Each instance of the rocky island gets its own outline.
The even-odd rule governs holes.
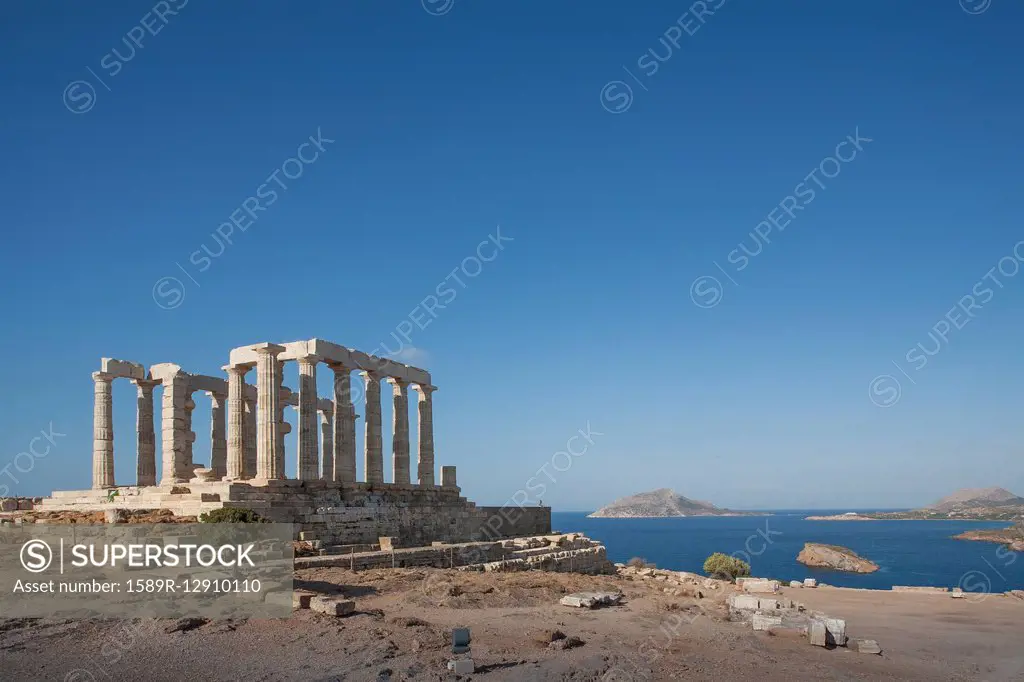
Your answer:
[[[1006,545],[1008,549],[1014,552],[1024,552],[1024,525],[1017,525],[1002,529],[972,530],[953,536],[956,539],[973,541],[992,542]]]
[[[591,518],[650,518],[704,516],[744,516],[763,515],[750,512],[739,512],[721,508],[707,502],[688,499],[667,488],[655,490],[621,498],[587,516]]]
[[[808,542],[795,559],[800,563],[811,567],[824,568],[841,571],[859,573],[871,573],[878,570],[879,566],[873,562],[861,557],[852,550],[840,546]]]

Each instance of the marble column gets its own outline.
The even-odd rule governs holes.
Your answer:
[[[432,415],[432,393],[436,390],[435,386],[417,384],[412,387],[418,392],[418,409],[419,449],[417,467],[417,476],[419,485],[428,486],[435,486],[434,463],[434,445]]]
[[[287,479],[286,456],[287,450],[286,448],[287,436],[292,430],[292,426],[285,418],[285,409],[290,406],[289,402],[293,392],[283,385],[283,375],[284,361],[278,361],[278,367],[281,379],[281,383],[279,393],[279,398],[280,402],[278,415],[279,419],[277,465],[283,479]]]
[[[410,450],[408,404],[408,382],[394,377],[387,378],[393,389],[393,483],[405,485],[410,485]]]
[[[321,422],[321,434],[322,450],[321,463],[322,467],[321,472],[321,479],[327,481],[334,481],[334,473],[333,416],[333,409],[326,409],[318,412]]]
[[[227,473],[226,407],[227,394],[219,392],[206,392],[211,400],[211,455],[209,467],[217,478],[224,478]]]
[[[319,476],[319,450],[318,437],[320,429],[317,402],[316,368],[319,358],[315,356],[298,357],[299,398],[298,403],[298,453],[297,476],[298,480],[317,480]]]
[[[137,486],[151,486],[156,485],[156,464],[155,459],[156,445],[153,389],[161,382],[153,380],[133,380],[137,387]]]
[[[255,477],[257,469],[257,421],[256,417],[257,411],[257,403],[256,399],[245,398],[244,451],[244,456],[243,479],[251,479]]]
[[[93,451],[93,477],[92,488],[97,489],[115,487],[114,468],[114,435],[112,409],[112,387],[113,375],[102,372],[94,372],[92,376],[94,380],[94,428]]]
[[[355,425],[354,410],[351,400],[351,368],[340,364],[331,364],[331,368],[334,373],[334,422],[333,426],[334,458],[334,481],[350,483],[356,481]]]
[[[184,406],[185,423],[184,425],[186,434],[185,443],[185,466],[190,479],[194,473],[193,450],[194,442],[196,438],[196,434],[192,428],[192,417],[195,406],[195,402],[192,398],[192,392],[190,388],[186,392],[186,398]]]
[[[173,363],[162,363],[149,368],[153,377],[161,381],[162,389],[161,427],[162,431],[162,469],[160,486],[169,486],[189,480],[193,474],[192,470],[186,467],[187,432],[185,426],[185,406],[189,385],[189,376]]]
[[[225,480],[239,480],[245,478],[246,410],[244,394],[245,384],[244,378],[251,365],[236,365],[223,368],[228,372],[228,396],[227,401],[228,417],[227,440],[227,459],[225,475]]]
[[[380,375],[372,371],[360,371],[365,383],[366,415],[364,437],[364,456],[365,478],[367,483],[384,483],[382,449]]]
[[[257,345],[254,349],[257,354],[257,466],[256,477],[260,482],[283,479],[284,475],[280,453],[281,412],[280,408],[281,368],[276,356],[285,350],[283,346],[265,343]]]

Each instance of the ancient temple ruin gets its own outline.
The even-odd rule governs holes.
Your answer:
[[[233,349],[224,368],[227,378],[189,373],[171,362],[152,365],[104,358],[94,375],[94,425],[92,490],[56,492],[40,504],[42,510],[169,509],[177,515],[192,515],[222,507],[250,508],[269,520],[297,524],[297,532],[330,543],[372,542],[385,535],[409,545],[477,539],[484,528],[490,538],[550,533],[550,507],[481,508],[461,497],[454,466],[441,466],[440,486],[436,484],[433,424],[433,385],[429,372],[320,339],[279,344],[262,343]],[[126,485],[115,482],[112,383],[125,378],[137,386],[136,482]],[[207,466],[194,463],[192,417],[196,405],[191,396],[200,390],[211,397],[211,448]],[[385,482],[382,441],[381,380],[391,385],[394,409],[392,431],[393,481]],[[363,453],[365,481],[357,481],[356,440],[357,416],[352,397],[354,380],[360,380],[365,402]],[[291,431],[283,413],[286,406],[297,407],[297,478],[285,478],[285,435]],[[415,481],[410,468],[409,388],[417,393],[418,441]],[[318,392],[316,371],[319,362],[329,367],[334,375],[332,396],[323,399]],[[160,418],[161,467],[157,479],[155,388],[162,390]],[[283,386],[283,366],[288,360],[298,363],[298,391]],[[256,368],[256,385],[245,382],[247,373]]]

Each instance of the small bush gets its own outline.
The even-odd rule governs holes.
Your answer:
[[[200,514],[199,521],[203,523],[262,523],[267,521],[251,510],[239,508],[221,508]]]
[[[714,553],[706,559],[703,567],[704,571],[708,576],[725,580],[733,580],[737,577],[750,575],[750,566],[748,563],[722,553]]]
[[[647,560],[641,557],[633,557],[627,562],[627,566],[637,568],[657,568],[653,563],[648,563]]]

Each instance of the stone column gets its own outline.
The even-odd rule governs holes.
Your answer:
[[[340,364],[330,364],[331,369],[334,373],[334,455],[334,481],[351,483],[356,481],[355,425],[354,410],[351,400],[351,368]]]
[[[365,384],[366,413],[364,439],[364,455],[365,477],[367,483],[384,483],[383,469],[381,423],[381,414],[380,375],[372,371],[361,371]]]
[[[436,390],[436,386],[416,384],[412,387],[419,393],[418,401],[419,452],[417,466],[417,476],[419,485],[428,486],[435,486],[434,459],[434,445],[432,415],[432,393]]]
[[[320,430],[317,403],[316,369],[319,358],[315,356],[307,356],[298,359],[299,377],[298,424],[298,455],[297,476],[298,480],[317,480],[319,476],[319,455],[318,434]]]
[[[160,363],[151,367],[150,372],[153,378],[160,381],[162,385],[162,417],[161,421],[162,437],[162,469],[160,486],[169,486],[189,480],[192,475],[191,469],[186,470],[185,462],[186,448],[185,405],[189,384],[189,375],[182,371],[180,366],[170,363]]]
[[[225,411],[227,399],[227,394],[220,392],[206,392],[211,399],[211,455],[209,467],[218,478],[224,478],[227,474],[227,444],[225,423],[226,419]]]
[[[244,458],[243,479],[251,479],[255,477],[257,468],[257,401],[254,399],[245,398],[244,453]]]
[[[410,485],[410,452],[408,406],[408,382],[394,377],[388,377],[388,381],[393,387],[393,483],[405,485]]]
[[[279,466],[282,459],[280,449],[281,418],[280,401],[281,377],[280,364],[275,357],[285,350],[283,346],[265,343],[254,348],[257,354],[257,462],[256,479],[261,482],[284,479],[284,470]]]
[[[195,403],[192,398],[192,389],[186,390],[186,398],[184,406],[185,424],[186,437],[185,442],[185,457],[186,469],[190,478],[194,474],[193,447],[196,435],[192,427],[192,415],[195,407]]]
[[[456,466],[443,466],[441,469],[441,478],[442,476],[441,485],[444,487],[457,487],[456,470]]]
[[[281,381],[279,396],[280,403],[279,412],[279,424],[278,439],[279,445],[277,458],[277,467],[281,474],[282,479],[287,479],[286,454],[286,437],[292,430],[292,426],[285,418],[285,409],[291,405],[285,404],[290,401],[292,391],[283,385],[283,373],[284,361],[278,361],[278,368],[280,373]]]
[[[155,437],[154,405],[153,388],[161,382],[153,380],[133,380],[137,387],[137,486],[156,486]]]
[[[322,453],[321,462],[322,466],[321,475],[322,480],[329,481],[334,481],[334,455],[333,432],[333,409],[327,409],[318,412],[321,420]]]
[[[94,372],[92,376],[94,380],[94,429],[93,452],[93,478],[92,489],[99,489],[115,487],[114,468],[114,435],[112,409],[112,385],[113,375],[102,372]]]
[[[245,457],[246,435],[246,410],[244,393],[245,385],[245,375],[251,367],[250,365],[225,366],[224,368],[228,373],[228,396],[227,401],[228,417],[227,440],[227,458],[225,474],[225,480],[240,480],[246,476]]]

